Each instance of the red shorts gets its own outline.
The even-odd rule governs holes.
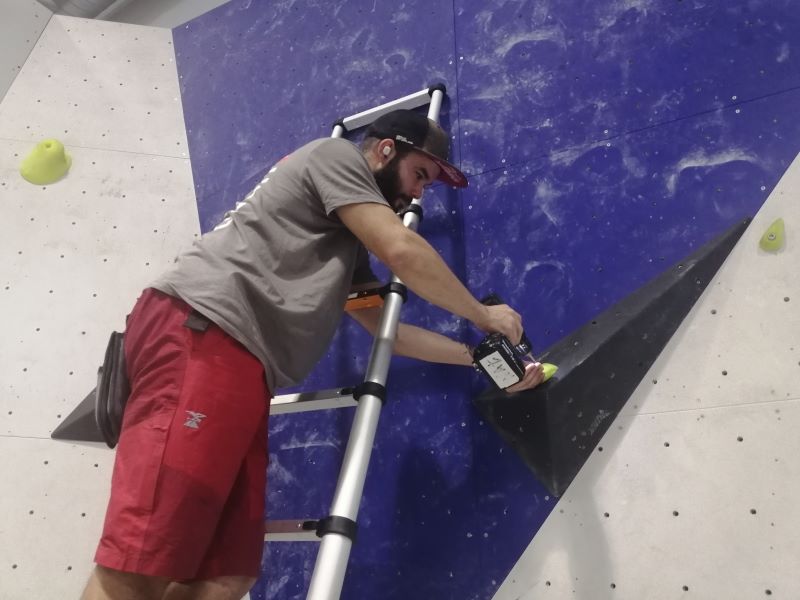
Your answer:
[[[263,367],[244,347],[211,323],[204,332],[184,326],[192,310],[185,302],[150,288],[144,291],[129,318],[125,338],[125,352],[132,391],[126,407],[113,472],[110,501],[95,561],[100,565],[117,570],[184,581],[225,576],[259,576],[264,542],[264,513],[267,461],[267,427],[270,393],[266,385]]]

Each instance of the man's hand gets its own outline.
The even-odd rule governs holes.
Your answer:
[[[485,320],[480,323],[474,322],[477,327],[488,333],[500,332],[504,335],[515,345],[519,344],[521,340],[523,332],[522,321],[521,316],[508,305],[503,304],[486,306]]]
[[[537,362],[532,363],[527,363],[525,373],[521,381],[505,389],[506,392],[511,393],[517,392],[534,388],[543,382],[544,378],[544,371],[541,363]]]

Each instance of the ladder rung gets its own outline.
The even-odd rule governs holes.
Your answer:
[[[370,124],[379,117],[394,110],[403,109],[413,109],[428,104],[431,99],[430,93],[428,88],[390,102],[357,114],[344,118],[343,121],[344,125],[348,131],[352,131],[366,125]]]
[[[281,414],[350,407],[354,407],[358,405],[353,396],[353,387],[346,387],[319,391],[275,396],[272,400],[270,406],[270,414]]]
[[[265,541],[278,542],[291,542],[306,541],[319,542],[320,538],[316,534],[317,520],[269,520],[265,521]]]

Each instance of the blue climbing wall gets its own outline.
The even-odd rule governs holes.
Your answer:
[[[258,2],[235,0],[181,27],[174,34],[201,223],[205,231],[258,182],[272,163],[308,140],[329,135],[332,121],[442,81],[450,92],[440,120],[454,134],[453,156],[470,177],[470,188],[460,193],[439,186],[426,195],[426,218],[420,230],[478,296],[494,289],[520,310],[536,349],[546,348],[744,216],[755,214],[800,148],[800,60],[800,6],[791,0],[714,3],[691,0],[427,1]],[[359,519],[359,540],[352,553],[343,595],[347,599],[489,599],[556,503],[469,404],[484,383],[462,368],[434,366],[396,358],[389,379],[391,400],[383,412]],[[271,519],[317,517],[327,514],[353,413],[346,411],[272,418],[268,505]],[[264,576],[253,592],[254,598],[304,598],[317,550],[317,544],[267,544]],[[342,325],[326,357],[301,389],[321,389],[357,383],[365,368],[370,339],[350,322]],[[463,339],[477,339],[477,333],[457,319],[412,297],[403,319]]]

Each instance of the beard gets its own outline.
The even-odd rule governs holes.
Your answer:
[[[398,157],[396,156],[383,167],[373,174],[379,189],[384,197],[393,209],[398,212],[404,209],[411,203],[412,199],[406,195],[401,193],[401,186],[398,166],[399,162]]]

